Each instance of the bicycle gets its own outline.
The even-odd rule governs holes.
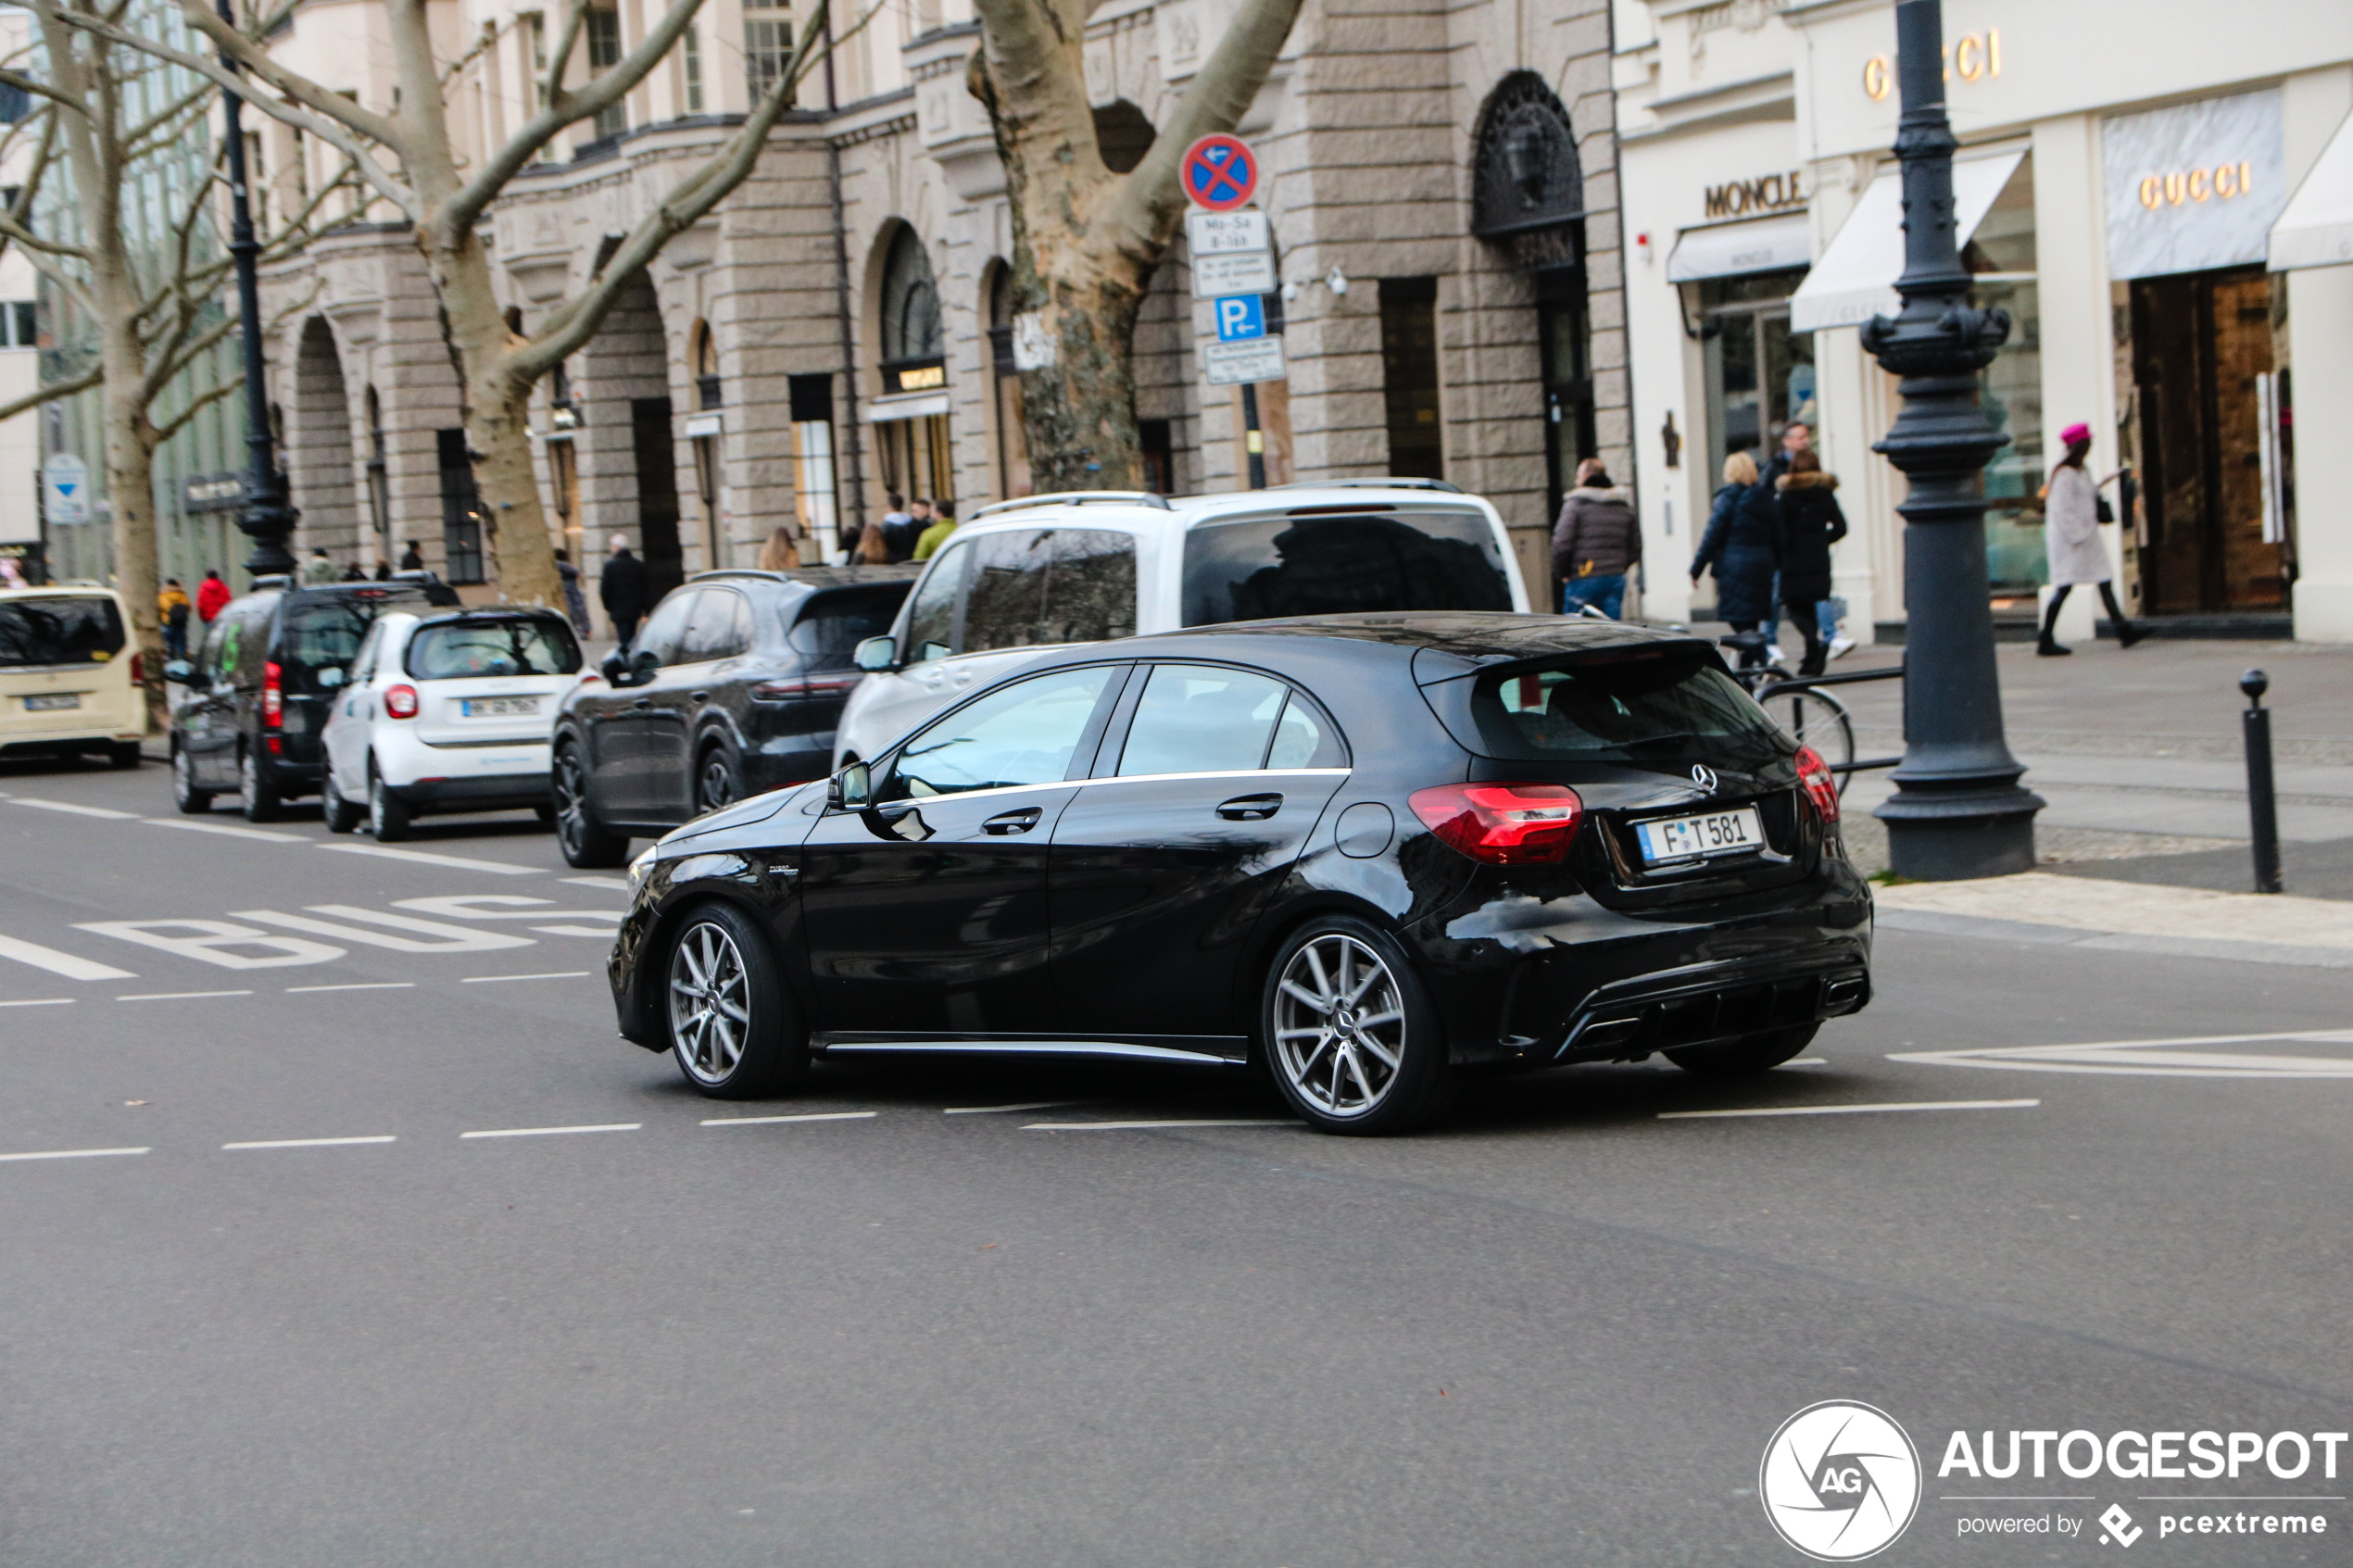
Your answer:
[[[1851,712],[1840,699],[1800,677],[1795,678],[1761,661],[1767,639],[1761,631],[1730,633],[1719,639],[1719,645],[1739,654],[1729,672],[1799,744],[1811,747],[1831,770],[1841,795],[1856,767],[1856,744]]]

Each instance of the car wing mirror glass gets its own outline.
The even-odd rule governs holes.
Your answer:
[[[629,666],[632,678],[631,684],[648,683],[654,679],[661,666],[660,660],[652,650],[640,649],[633,655]]]
[[[317,676],[319,684],[323,689],[332,690],[339,688],[345,684],[346,680],[346,672],[343,668],[330,666],[320,670]]]
[[[872,806],[872,778],[869,765],[862,761],[850,763],[831,778],[828,786],[828,806],[834,809],[845,811],[863,811]]]
[[[169,660],[164,667],[165,677],[168,682],[200,690],[208,683],[197,666],[185,659]]]
[[[601,674],[608,684],[617,687],[628,684],[628,667],[623,655],[616,649],[605,657],[599,666]]]
[[[853,660],[858,669],[870,671],[888,670],[896,663],[897,646],[895,637],[887,634],[870,637],[860,642],[854,650]]]

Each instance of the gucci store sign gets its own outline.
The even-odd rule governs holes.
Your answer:
[[[2270,230],[2286,203],[2280,94],[2269,89],[2108,119],[2104,125],[2109,276],[2120,280],[2264,262]]]

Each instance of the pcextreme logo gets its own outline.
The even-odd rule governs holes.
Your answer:
[[[1901,1426],[1881,1410],[1856,1401],[1828,1400],[1806,1408],[1785,1421],[1768,1442],[1760,1466],[1758,1493],[1769,1523],[1790,1546],[1818,1562],[1847,1562],[1871,1557],[1897,1540],[1912,1522],[1920,1499],[1921,1465],[1917,1449]]]

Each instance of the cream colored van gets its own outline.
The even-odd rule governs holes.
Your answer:
[[[129,644],[130,620],[119,594],[100,586],[55,586],[0,591],[0,757],[104,755],[118,768],[136,768],[147,726],[138,656]]]

